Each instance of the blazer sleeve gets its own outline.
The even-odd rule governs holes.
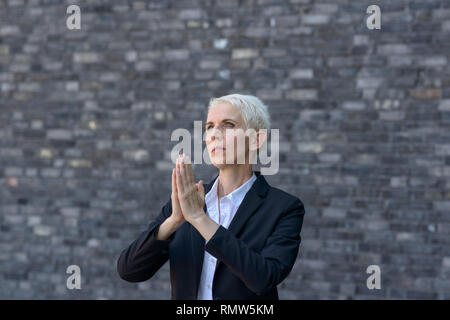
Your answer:
[[[293,267],[297,256],[301,240],[300,233],[302,226],[305,212],[303,203],[297,198],[281,215],[274,229],[268,238],[261,252],[256,252],[249,248],[245,242],[238,238],[231,232],[221,225],[211,239],[205,245],[205,249],[223,263],[238,277],[245,283],[248,288],[257,294],[261,295],[275,287],[285,279]]]
[[[163,206],[159,215],[156,219],[151,222],[147,229],[143,232],[125,249],[121,253],[117,262],[117,270],[120,277],[124,280],[131,282],[139,282],[148,280],[166,263],[169,258],[169,242],[173,239],[175,232],[166,240],[156,240],[156,235],[160,226],[171,214],[171,199]]]

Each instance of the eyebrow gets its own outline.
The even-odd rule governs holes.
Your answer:
[[[231,121],[236,123],[238,122],[232,119],[226,118],[228,119],[224,119],[220,122]],[[210,121],[206,123],[205,126],[209,125],[207,124],[211,124],[214,122]]]

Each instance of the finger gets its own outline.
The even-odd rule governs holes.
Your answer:
[[[172,173],[172,192],[175,193],[177,192],[176,179],[176,174],[175,170],[177,169],[173,168]]]
[[[176,181],[177,191],[179,195],[183,193],[184,191],[183,185],[182,184],[181,171],[181,167],[179,163],[177,163],[176,174]]]
[[[200,180],[199,183],[198,187],[199,191],[200,194],[203,200],[205,199],[205,191],[203,183],[203,180]]]
[[[175,189],[175,185],[176,185],[174,173],[174,167],[172,170],[171,183],[172,191],[176,190]]]
[[[189,186],[186,169],[186,165],[184,162],[184,157],[182,157],[180,165],[180,174],[182,182],[182,183],[184,190],[188,190],[187,189]]]
[[[179,177],[179,174],[178,175],[177,172],[178,169],[178,173],[180,172],[181,168],[181,160],[180,156],[177,160],[176,165],[176,172],[175,172],[177,177]]]
[[[197,195],[196,199],[199,205],[202,206],[205,204],[205,198],[204,193],[203,182],[204,181],[200,180],[197,185]]]
[[[191,162],[188,156],[186,156],[185,159],[185,166],[187,179],[187,183],[190,185],[195,184],[195,180],[193,171]]]

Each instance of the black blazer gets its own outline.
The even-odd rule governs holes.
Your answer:
[[[279,299],[276,286],[287,277],[296,260],[301,240],[300,234],[305,212],[303,204],[300,199],[268,184],[261,171],[254,171],[257,178],[243,199],[228,229],[221,226],[205,246],[205,240],[195,228],[187,222],[182,225],[166,240],[156,240],[155,235],[161,224],[171,213],[171,199],[163,206],[159,215],[139,237],[122,251],[117,263],[117,270],[121,278],[130,282],[139,282],[148,280],[170,259],[171,299],[196,300],[201,275],[204,250],[216,257],[217,261],[212,290],[213,299],[249,300],[254,299]],[[209,184],[205,184],[205,195],[211,188],[218,175]],[[204,209],[206,213],[206,203]]]

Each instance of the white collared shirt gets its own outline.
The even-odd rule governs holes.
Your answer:
[[[239,187],[229,194],[220,199],[220,223],[224,228],[228,228],[246,194],[249,190],[257,178],[254,172],[251,177]],[[214,277],[217,259],[206,251],[205,251],[201,276],[198,291],[197,300],[212,300],[212,284]],[[219,177],[217,177],[211,189],[205,196],[205,203],[207,207],[207,211],[206,214],[219,225],[218,197],[217,192]]]

